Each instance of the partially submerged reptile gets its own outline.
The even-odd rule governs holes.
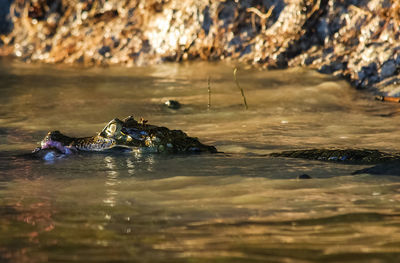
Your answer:
[[[82,151],[108,151],[113,150],[154,152],[180,153],[207,152],[213,153],[217,152],[216,147],[203,144],[196,138],[190,137],[185,133],[179,130],[171,130],[167,128],[148,124],[145,120],[136,121],[131,115],[123,120],[117,118],[110,121],[97,135],[89,137],[75,138],[64,135],[58,131],[49,132],[41,142],[41,147],[36,148],[33,152],[34,156],[49,160],[54,159]]]
[[[33,156],[48,160],[52,160],[79,152],[98,151],[96,152],[111,151],[137,151],[155,153],[186,153],[201,152],[216,153],[217,149],[213,146],[203,144],[196,138],[190,137],[182,131],[178,130],[171,130],[167,128],[148,124],[146,120],[141,119],[137,121],[131,115],[123,120],[115,119],[111,120],[97,135],[89,137],[75,138],[64,135],[58,131],[49,132],[41,142],[41,146],[33,151]],[[378,172],[382,170],[379,165],[394,167],[400,167],[400,153],[387,153],[376,150],[358,149],[311,149],[305,150],[284,151],[277,153],[272,153],[267,156],[274,157],[299,158],[305,159],[336,162],[350,164],[369,165],[380,164],[375,167],[354,172],[369,172],[369,169],[378,169]],[[399,169],[394,173],[400,173],[400,169]]]
[[[274,157],[299,158],[313,160],[334,162],[337,163],[361,165],[376,165],[354,171],[352,174],[360,174],[364,173],[375,174],[396,175],[400,175],[400,153],[387,153],[376,150],[364,149],[311,149],[307,150],[301,150],[285,151],[278,153],[273,153],[268,156]]]
[[[275,157],[280,157],[299,158],[313,160],[336,162],[341,163],[352,164],[365,165],[383,163],[387,162],[400,161],[400,153],[387,153],[376,150],[364,149],[309,149],[307,150],[301,150],[285,151],[278,153],[271,153],[270,156]]]

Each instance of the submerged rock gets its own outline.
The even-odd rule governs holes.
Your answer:
[[[39,0],[15,1],[11,6],[9,15],[4,12],[12,0],[1,0],[4,4],[0,10],[0,21],[13,21],[13,29],[9,34],[4,28],[0,28],[2,46],[0,51],[2,55],[12,54],[26,61],[40,61],[48,63],[82,63],[86,65],[108,65],[112,64],[141,65],[166,61],[177,61],[198,59],[213,60],[234,59],[266,68],[284,68],[288,66],[307,66],[328,73],[345,77],[359,88],[371,88],[385,95],[395,88],[384,89],[388,80],[399,73],[400,61],[400,38],[399,18],[400,2],[396,0],[313,1],[309,0],[220,1],[194,0],[147,1],[143,0],[117,1],[83,0],[72,4],[67,1],[49,1]]]

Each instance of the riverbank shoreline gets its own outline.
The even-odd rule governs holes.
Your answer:
[[[356,88],[370,91],[374,94],[389,96],[400,96],[400,43],[400,30],[397,25],[400,20],[400,3],[393,0],[352,1],[352,3],[326,0],[308,1],[293,0],[237,1],[214,2],[189,0],[183,1],[174,0],[166,1],[77,1],[76,5],[65,1],[56,1],[51,4],[40,0],[11,3],[8,15],[10,26],[2,29],[0,55],[17,57],[26,62],[80,64],[88,66],[103,65],[116,65],[139,66],[170,61],[210,60],[224,60],[252,65],[264,69],[280,69],[290,67],[308,67],[320,72],[345,78]],[[7,5],[3,5],[2,15],[6,14]]]

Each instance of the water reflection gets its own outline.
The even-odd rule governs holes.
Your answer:
[[[106,173],[106,179],[105,183],[106,193],[106,198],[102,201],[108,206],[113,207],[117,204],[118,196],[118,191],[116,190],[121,182],[119,178],[121,175],[121,170],[125,174],[127,173],[132,176],[136,174],[138,169],[142,172],[144,170],[148,172],[152,172],[155,164],[155,156],[152,154],[147,154],[140,151],[134,151],[130,154],[126,154],[122,156],[117,156],[108,155],[104,157],[104,162]]]
[[[135,163],[129,158],[127,158],[126,161],[127,171],[130,175],[134,175],[135,173]]]
[[[15,179],[13,184],[17,186],[18,195],[4,195],[0,188],[0,225],[3,226],[0,230],[0,261],[3,259],[10,262],[39,262],[46,259],[45,253],[38,253],[35,258],[31,259],[31,251],[37,249],[43,245],[42,241],[44,236],[55,230],[56,226],[54,217],[58,210],[49,195],[49,190],[44,179],[40,178],[26,179]],[[8,240],[14,240],[19,245],[9,246],[3,246],[8,244]],[[57,240],[48,240],[50,244],[57,245]],[[18,231],[15,231],[15,225],[19,226]]]
[[[109,206],[113,208],[116,204],[116,201],[118,196],[118,192],[114,189],[121,183],[118,179],[119,173],[116,167],[115,160],[114,158],[110,156],[106,156],[104,159],[105,164],[107,173],[105,184],[106,192],[106,198],[104,199],[104,203]]]
[[[0,229],[0,244],[6,244],[8,261],[19,262],[33,256],[39,263],[45,255],[49,261],[85,261],[89,256],[98,255],[97,261],[104,259],[110,261],[136,258],[138,254],[151,261],[168,258],[175,263],[180,257],[188,260],[237,257],[248,262],[256,253],[261,261],[282,260],[289,255],[292,260],[321,260],[333,258],[349,250],[356,255],[364,253],[374,244],[374,251],[384,254],[389,249],[395,253],[400,253],[395,246],[399,240],[397,233],[399,223],[398,181],[350,177],[338,177],[338,172],[346,176],[351,168],[297,161],[278,163],[274,160],[253,156],[246,159],[242,156],[216,157],[211,155],[177,156],[173,157],[143,154],[99,155],[82,156],[85,165],[84,169],[77,169],[79,158],[44,166],[52,169],[42,170],[42,177],[29,180],[15,180],[9,183],[5,191],[0,189],[0,224],[13,227]],[[299,169],[308,169],[314,178],[310,180],[294,180]],[[268,175],[282,173],[276,180],[271,180]],[[290,180],[282,180],[286,173],[293,173]],[[31,173],[37,170],[37,163],[31,163]],[[335,249],[338,236],[343,247]],[[319,180],[315,174],[317,170],[321,175]],[[68,249],[74,253],[65,253],[64,249]],[[20,246],[12,247],[17,240]],[[332,174],[332,178],[327,178],[326,173]],[[73,170],[73,175],[64,173]],[[389,235],[391,241],[386,241]]]
[[[155,161],[154,156],[154,154],[151,154],[145,153],[141,150],[134,150],[133,153],[133,157],[127,159],[127,164],[130,163],[132,164],[134,159],[137,163],[140,163],[140,168],[143,169],[143,168],[150,172],[153,171],[153,166]]]

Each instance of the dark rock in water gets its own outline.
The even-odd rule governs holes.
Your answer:
[[[310,175],[306,174],[302,174],[298,176],[297,175],[297,179],[312,179],[312,177]]]
[[[358,78],[361,82],[366,79],[366,78],[370,76],[378,74],[377,73],[377,67],[376,63],[372,63],[367,66],[363,66],[359,72],[358,73]]]
[[[181,104],[178,101],[174,100],[168,100],[164,103],[168,108],[172,109],[176,109],[174,110],[181,108]]]

